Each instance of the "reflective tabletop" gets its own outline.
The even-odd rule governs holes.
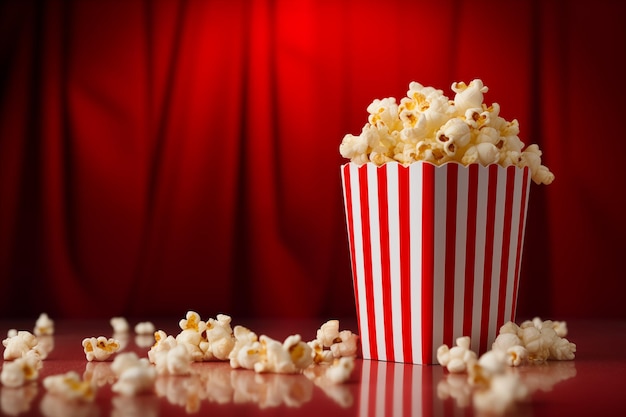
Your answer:
[[[355,368],[349,380],[342,384],[327,384],[312,370],[303,374],[258,374],[250,370],[232,369],[227,362],[194,362],[190,376],[158,376],[153,393],[127,397],[115,393],[110,389],[116,377],[111,368],[112,359],[102,362],[87,362],[81,344],[83,338],[111,334],[107,321],[55,321],[55,335],[40,338],[49,350],[37,381],[19,388],[0,387],[0,415],[15,416],[117,416],[256,415],[413,416],[449,415],[455,416],[494,415],[490,412],[475,408],[472,399],[473,392],[465,374],[450,374],[439,365],[425,366],[357,359]],[[529,393],[528,399],[518,403],[504,414],[513,416],[594,415],[613,415],[623,407],[623,385],[626,374],[626,321],[568,321],[569,332],[568,339],[577,344],[576,360],[555,362],[511,368],[510,372],[518,373]],[[41,381],[47,376],[71,371],[77,371],[83,378],[95,381],[98,388],[94,402],[71,402],[46,392]],[[291,334],[301,334],[304,340],[313,340],[320,321],[251,321],[239,323],[257,332],[280,340]],[[122,351],[132,351],[144,357],[154,342],[152,337],[131,335],[122,341]],[[0,320],[0,332],[5,338],[9,329],[32,330],[32,324],[25,321],[14,322]],[[175,334],[177,319],[154,321],[156,327]],[[351,323],[341,326],[356,331],[356,327]]]

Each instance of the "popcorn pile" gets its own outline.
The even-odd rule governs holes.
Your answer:
[[[504,167],[510,166],[529,167],[533,181],[539,184],[550,184],[554,179],[554,174],[540,162],[542,153],[536,144],[526,147],[519,137],[519,125],[517,120],[508,121],[500,116],[500,107],[497,103],[487,106],[483,101],[483,94],[489,90],[479,78],[467,84],[460,82],[453,83],[451,88],[455,93],[454,100],[449,100],[440,90],[411,81],[407,94],[398,105],[395,98],[376,99],[367,107],[368,121],[358,136],[350,134],[345,135],[339,149],[342,156],[359,165],[370,162],[379,165],[393,161],[406,165],[419,161],[427,161],[439,166],[450,161],[466,165],[477,163],[483,165],[498,164]]]
[[[567,326],[565,322],[553,321],[535,318],[518,325],[510,321],[502,326],[490,350],[479,357],[470,348],[470,338],[466,336],[457,338],[455,347],[450,348],[444,344],[437,349],[437,361],[452,374],[468,373],[467,381],[472,388],[474,406],[480,410],[498,413],[504,412],[516,402],[526,398],[529,390],[522,382],[518,374],[507,372],[507,368],[528,364],[542,363],[548,360],[573,360],[575,355],[576,345],[565,338],[567,334]]]

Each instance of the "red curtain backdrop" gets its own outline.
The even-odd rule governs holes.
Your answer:
[[[626,251],[624,144],[626,23],[624,3],[616,0],[526,1],[481,0],[390,1],[350,0],[28,1],[14,0],[0,4],[0,318],[33,317],[44,311],[53,317],[181,316],[191,308],[206,316],[222,312],[236,316],[343,317],[355,315],[349,256],[340,183],[338,147],[345,133],[359,133],[367,118],[366,107],[374,98],[403,97],[411,80],[440,88],[451,98],[451,82],[481,78],[489,88],[484,101],[500,103],[504,118],[520,120],[522,141],[539,144],[557,180],[550,186],[532,185],[522,270],[518,315],[560,319],[572,317],[626,317],[624,256]]]

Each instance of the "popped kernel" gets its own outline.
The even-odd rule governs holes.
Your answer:
[[[37,348],[38,344],[38,340],[36,336],[29,332],[24,330],[23,330],[12,333],[13,335],[8,337],[1,342],[6,347],[3,354],[4,360],[11,360],[20,358],[28,352],[28,351],[33,350],[37,351],[41,358],[45,358],[45,351],[40,352]]]
[[[125,334],[129,332],[130,328],[128,321],[123,317],[112,317],[110,320],[110,325],[112,326],[114,335],[115,334]]]
[[[230,366],[235,369],[237,368],[254,369],[254,364],[260,360],[262,347],[256,334],[244,326],[238,325],[234,327],[234,332],[235,343],[230,353],[229,354]]]
[[[466,371],[477,359],[476,353],[470,349],[470,338],[467,336],[456,338],[456,346],[450,348],[446,345],[441,345],[436,351],[437,361],[451,373],[461,373]]]
[[[229,360],[230,353],[235,345],[235,338],[230,324],[231,322],[231,317],[224,314],[217,314],[216,319],[210,318],[206,324],[206,337],[200,344],[200,349],[203,351],[205,360]]]
[[[182,375],[189,375],[191,371],[191,364],[193,361],[190,354],[184,345],[178,344],[168,349],[160,350],[155,353],[154,358],[157,374]]]
[[[34,329],[34,333],[36,336],[49,335],[54,335],[54,321],[45,313],[41,313],[36,321]]]
[[[345,330],[339,331],[339,321],[335,319],[326,321],[317,331],[316,336],[317,344],[315,341],[309,342],[309,346],[313,349],[314,355],[314,361],[317,363],[330,361],[335,358],[350,356],[356,356],[358,345],[358,336],[349,330]],[[329,355],[324,352],[324,348],[328,348],[332,355]]]
[[[155,367],[145,358],[139,358],[135,352],[128,352],[116,356],[110,367],[119,379],[112,385],[112,391],[127,396],[131,396],[146,392],[150,392],[154,390],[154,386],[157,374]]]
[[[96,388],[91,382],[81,380],[80,376],[74,371],[70,371],[64,374],[52,375],[43,379],[43,385],[49,393],[62,397],[68,400],[72,400],[90,402],[94,400],[96,392]]]
[[[354,369],[355,365],[355,357],[351,356],[341,357],[334,360],[333,364],[328,367],[325,374],[326,378],[332,383],[337,384],[345,383],[349,379],[351,374]]]
[[[82,344],[86,359],[90,362],[95,360],[98,361],[103,361],[108,359],[112,355],[118,351],[120,347],[120,342],[113,338],[107,338],[103,335],[98,337],[92,337],[83,339]]]
[[[0,376],[0,382],[5,386],[14,388],[23,386],[25,383],[36,380],[42,365],[40,359],[35,355],[30,354],[14,360],[4,362]]]
[[[479,78],[468,83],[460,82],[453,83],[451,88],[455,93],[454,100],[449,100],[440,90],[424,86],[416,82],[411,82],[406,96],[397,104],[395,98],[376,99],[367,107],[368,121],[358,135],[346,134],[339,147],[340,154],[355,164],[360,165],[370,162],[378,166],[393,161],[406,165],[419,161],[427,161],[439,166],[452,161],[464,165],[475,164],[528,167],[533,181],[538,184],[550,184],[554,179],[554,175],[541,161],[541,150],[534,144],[524,148],[524,144],[519,138],[519,124],[517,120],[507,121],[499,115],[500,107],[496,102],[489,106],[482,102],[488,89]]]

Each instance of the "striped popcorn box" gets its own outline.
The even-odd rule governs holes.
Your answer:
[[[510,320],[514,321],[530,182],[529,168],[470,165],[466,167],[456,163],[448,163],[438,167],[425,161],[404,166],[393,161],[379,167],[370,163],[359,166],[353,163],[344,164],[341,169],[354,289],[363,358],[379,360],[421,364],[436,364],[436,350],[442,344],[453,345],[458,336],[471,336],[473,350],[482,353],[489,349],[501,325]]]

